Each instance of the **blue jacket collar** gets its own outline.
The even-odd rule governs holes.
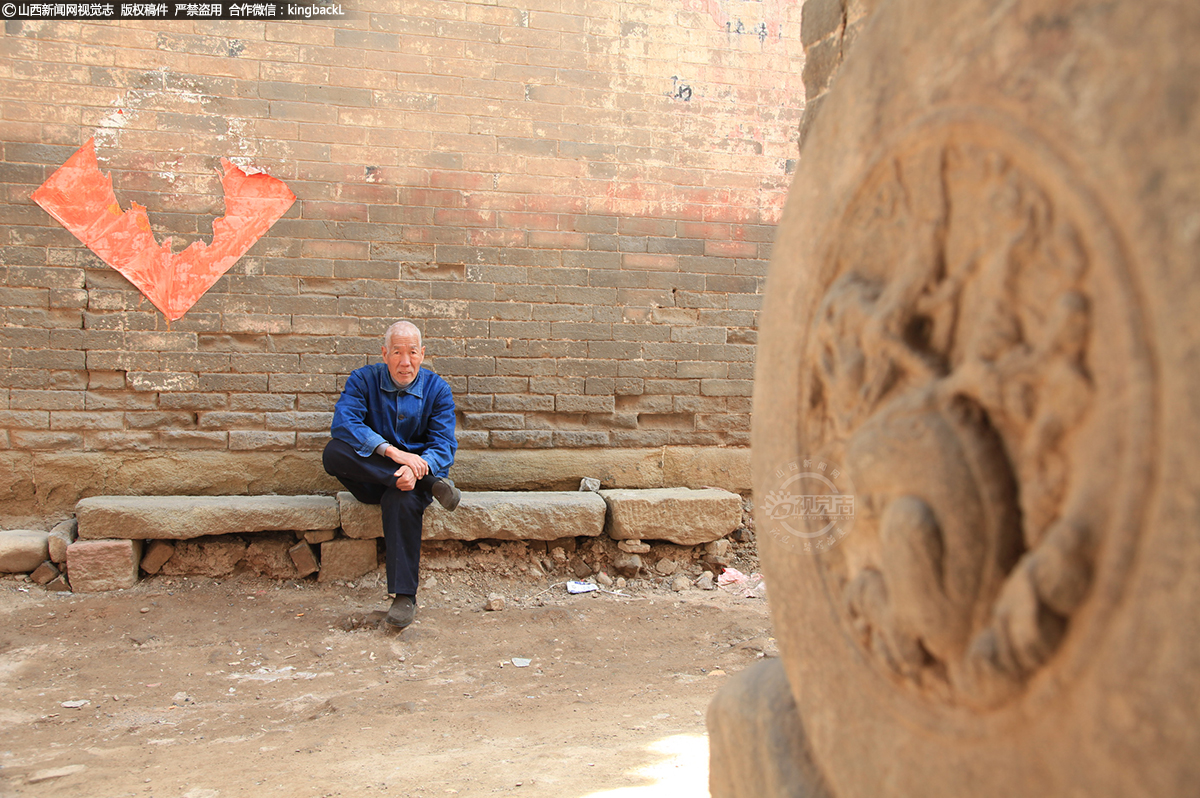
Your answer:
[[[420,368],[416,377],[404,390],[406,393],[419,398],[423,398],[423,389],[425,385],[427,372],[424,368]],[[379,381],[380,389],[390,393],[398,393],[401,389],[397,387],[390,374],[386,363],[380,363],[381,368]]]

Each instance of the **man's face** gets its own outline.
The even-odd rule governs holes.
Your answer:
[[[387,366],[390,374],[394,381],[401,386],[407,386],[415,380],[424,357],[424,347],[419,344],[417,335],[400,333],[392,336],[388,346],[382,348],[383,359]]]

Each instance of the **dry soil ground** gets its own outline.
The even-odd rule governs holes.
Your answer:
[[[706,706],[727,677],[773,651],[766,602],[725,590],[673,592],[661,584],[634,582],[623,597],[604,592],[570,595],[561,581],[500,581],[491,575],[458,573],[421,592],[417,622],[398,636],[373,627],[371,614],[388,606],[377,573],[348,586],[239,577],[227,580],[154,577],[129,590],[89,595],[57,594],[15,579],[0,580],[0,796],[153,796],[163,798],[504,795],[576,798],[707,795]],[[482,606],[492,590],[508,598],[503,611],[485,611]]]

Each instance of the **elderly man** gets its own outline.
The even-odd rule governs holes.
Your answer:
[[[456,451],[454,399],[449,385],[439,375],[421,367],[425,352],[419,328],[402,320],[390,326],[384,335],[383,363],[364,366],[351,373],[335,407],[330,440],[323,453],[324,470],[336,478],[361,502],[381,505],[385,545],[388,590],[395,598],[383,622],[399,630],[413,621],[418,580],[423,512],[435,497],[445,509],[454,510],[461,494],[447,475]]]

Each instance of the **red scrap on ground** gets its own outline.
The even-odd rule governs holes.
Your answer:
[[[31,198],[105,262],[129,279],[169,320],[178,320],[289,209],[296,197],[283,181],[262,173],[249,175],[222,157],[226,215],[214,221],[212,244],[196,241],[179,253],[172,253],[170,237],[159,246],[151,230],[146,208],[134,202],[128,211],[122,211],[113,191],[111,175],[100,173],[93,142],[91,138],[33,193]]]

